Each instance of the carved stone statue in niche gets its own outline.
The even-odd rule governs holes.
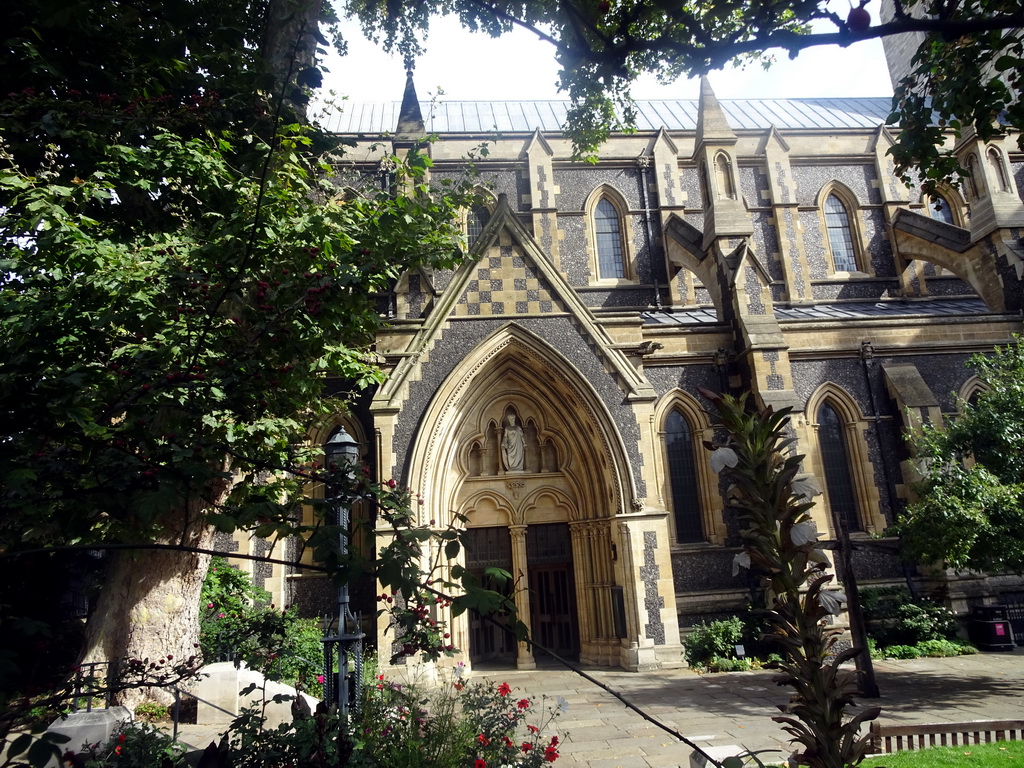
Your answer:
[[[525,439],[522,427],[516,423],[516,417],[514,413],[509,413],[506,417],[506,422],[504,426],[501,447],[501,453],[503,466],[506,471],[520,471],[524,470],[525,446]]]

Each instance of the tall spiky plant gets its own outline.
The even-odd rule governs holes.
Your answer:
[[[829,562],[817,543],[818,534],[810,513],[816,488],[810,480],[798,478],[804,456],[790,450],[796,441],[789,427],[789,409],[752,408],[748,392],[737,398],[701,390],[701,394],[712,402],[728,435],[724,443],[704,442],[712,452],[711,467],[732,482],[727,501],[741,523],[744,551],[736,558],[734,570],[746,566],[761,578],[766,616],[772,629],[765,638],[779,647],[784,657],[776,683],[795,688],[789,703],[780,707],[784,714],[775,718],[802,748],[791,754],[790,765],[806,765],[815,768],[848,768],[861,762],[868,748],[868,736],[857,735],[862,724],[878,717],[880,707],[869,707],[847,720],[845,712],[858,688],[856,673],[840,667],[863,649],[836,650],[841,631],[826,623],[828,616],[838,614],[843,595],[826,589],[834,577],[826,572]]]

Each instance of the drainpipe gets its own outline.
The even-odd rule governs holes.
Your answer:
[[[654,286],[654,303],[657,310],[663,310],[660,294],[660,287],[655,273],[653,255],[652,251],[654,238],[651,211],[648,194],[648,171],[651,161],[651,157],[647,155],[640,155],[637,159],[637,164],[640,170],[641,181],[640,189],[648,257],[651,265],[652,279]]]

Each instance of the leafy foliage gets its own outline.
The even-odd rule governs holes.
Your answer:
[[[558,758],[559,735],[546,735],[563,709],[538,704],[534,699],[516,695],[506,683],[468,683],[457,674],[451,681],[430,689],[388,682],[382,674],[367,680],[363,707],[354,723],[355,749],[353,756],[358,764],[415,768],[425,764],[452,767],[521,766],[525,768],[537,768]]]
[[[247,574],[228,565],[224,558],[213,558],[200,597],[201,605],[200,644],[205,662],[210,663],[221,660],[242,661],[267,677],[304,690],[318,698],[322,696],[322,684],[317,680],[323,668],[323,630],[316,619],[300,618],[293,608],[278,609],[269,603],[270,594],[254,586]]]
[[[185,748],[180,744],[175,742],[171,736],[148,723],[127,723],[116,731],[105,745],[96,745],[83,756],[85,768],[170,768],[186,764],[184,758]]]
[[[908,555],[918,561],[942,562],[955,569],[1024,571],[1024,542],[1020,536],[1024,526],[1024,353],[1016,342],[1006,347],[997,347],[993,355],[975,355],[969,362],[987,388],[971,403],[963,403],[961,413],[948,419],[944,429],[925,426],[915,438],[918,463],[924,473],[921,482],[915,487],[918,497],[907,509],[897,527]]]
[[[774,56],[765,52],[780,48],[793,57],[806,47],[828,44],[849,45],[862,40],[907,32],[924,32],[927,37],[917,54],[914,73],[897,89],[891,121],[901,126],[893,155],[899,171],[920,173],[927,185],[954,177],[960,169],[944,146],[944,128],[959,133],[971,126],[986,140],[997,134],[999,123],[1020,129],[1024,124],[1024,106],[1020,103],[1024,21],[1017,0],[966,0],[911,3],[895,0],[895,18],[875,26],[863,3],[844,18],[819,0],[750,3],[743,0],[708,0],[696,3],[650,2],[643,0],[547,0],[525,3],[485,0],[434,2],[391,0],[349,0],[347,7],[361,19],[365,28],[410,58],[420,52],[432,13],[456,12],[465,27],[497,36],[515,26],[526,28],[553,45],[560,67],[559,84],[573,102],[567,118],[567,131],[579,155],[592,154],[613,129],[632,127],[636,115],[629,86],[643,73],[653,73],[666,83],[682,76],[696,76],[735,62],[770,64]]]
[[[684,653],[688,665],[693,666],[705,663],[714,657],[729,659],[735,657],[735,646],[743,641],[744,625],[739,617],[734,616],[727,619],[699,623],[693,627],[684,642]]]
[[[877,717],[881,708],[867,707],[846,721],[843,710],[852,702],[857,686],[854,674],[840,668],[843,663],[867,649],[835,650],[840,631],[825,624],[828,615],[838,613],[840,597],[824,589],[834,577],[825,573],[828,561],[817,545],[815,527],[809,513],[813,505],[810,490],[797,477],[804,457],[790,451],[796,440],[788,431],[788,411],[747,409],[747,393],[739,398],[700,390],[711,401],[728,436],[724,444],[704,443],[712,453],[712,462],[733,483],[728,503],[740,519],[744,551],[736,561],[759,576],[765,596],[766,617],[772,629],[766,639],[776,645],[783,655],[777,683],[794,686],[794,694],[781,716],[775,718],[803,749],[792,756],[794,763],[819,768],[844,768],[860,763],[868,748],[868,739],[857,735],[862,724]]]
[[[948,28],[951,32],[930,34],[915,54],[912,73],[897,86],[894,97],[894,111],[888,122],[900,125],[896,144],[891,151],[897,166],[907,180],[921,179],[927,190],[934,191],[936,183],[960,178],[966,173],[952,153],[951,144],[943,140],[950,129],[958,139],[972,130],[984,142],[1003,135],[1006,127],[1014,127],[1019,131],[1024,124],[1024,103],[1020,98],[1024,77],[1024,28],[1019,3],[1014,0],[960,0],[954,3],[934,2],[923,4],[938,23]],[[981,22],[997,17],[1016,18],[1016,23],[1002,28],[986,28]],[[1018,145],[1024,149],[1023,136],[1018,138]]]

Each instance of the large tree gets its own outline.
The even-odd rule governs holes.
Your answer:
[[[918,446],[916,457],[924,475],[917,488],[918,499],[910,505],[898,527],[903,538],[906,552],[919,561],[936,562],[955,569],[987,570],[1024,572],[1024,349],[1016,344],[997,348],[994,354],[973,356],[971,363],[984,387],[971,402],[962,403],[961,413],[946,420],[944,428],[925,427],[915,441]]]
[[[301,107],[317,77],[314,50],[330,15],[301,0],[26,0],[7,9],[0,74],[0,339],[5,357],[0,372],[0,551],[9,557],[17,548],[162,543],[204,549],[213,531],[251,530],[264,537],[289,533],[301,487],[315,476],[303,447],[310,425],[344,407],[344,395],[380,377],[365,352],[380,321],[375,298],[405,270],[420,264],[450,265],[458,244],[457,209],[469,200],[456,190],[430,191],[423,181],[428,158],[414,153],[397,167],[399,195],[372,182],[359,195],[340,195],[331,178],[343,150],[305,119]],[[188,657],[196,638],[198,591],[208,561],[205,554],[147,550],[113,553],[88,634],[89,658]],[[327,396],[328,376],[346,382],[340,396]],[[5,609],[3,633],[10,635],[11,617]]]
[[[422,48],[431,17],[438,12],[455,12],[467,28],[498,35],[514,27],[524,27],[553,45],[560,65],[560,85],[572,101],[567,130],[580,154],[592,153],[615,127],[628,127],[634,118],[628,88],[641,73],[652,72],[668,83],[680,76],[696,76],[743,58],[769,63],[775,51],[795,56],[806,47],[829,44],[850,45],[862,40],[911,32],[927,34],[915,57],[914,70],[896,91],[892,121],[900,126],[894,156],[900,172],[919,174],[926,182],[949,178],[958,169],[955,161],[943,147],[945,128],[957,133],[973,126],[983,138],[990,138],[1003,126],[1024,127],[1024,105],[1020,102],[1024,56],[1024,12],[1018,0],[892,0],[893,18],[885,23],[874,23],[864,1],[855,8],[836,10],[823,0],[704,0],[700,3],[665,0],[537,0],[527,3],[502,0],[348,0],[348,5],[372,35],[413,58]]]

